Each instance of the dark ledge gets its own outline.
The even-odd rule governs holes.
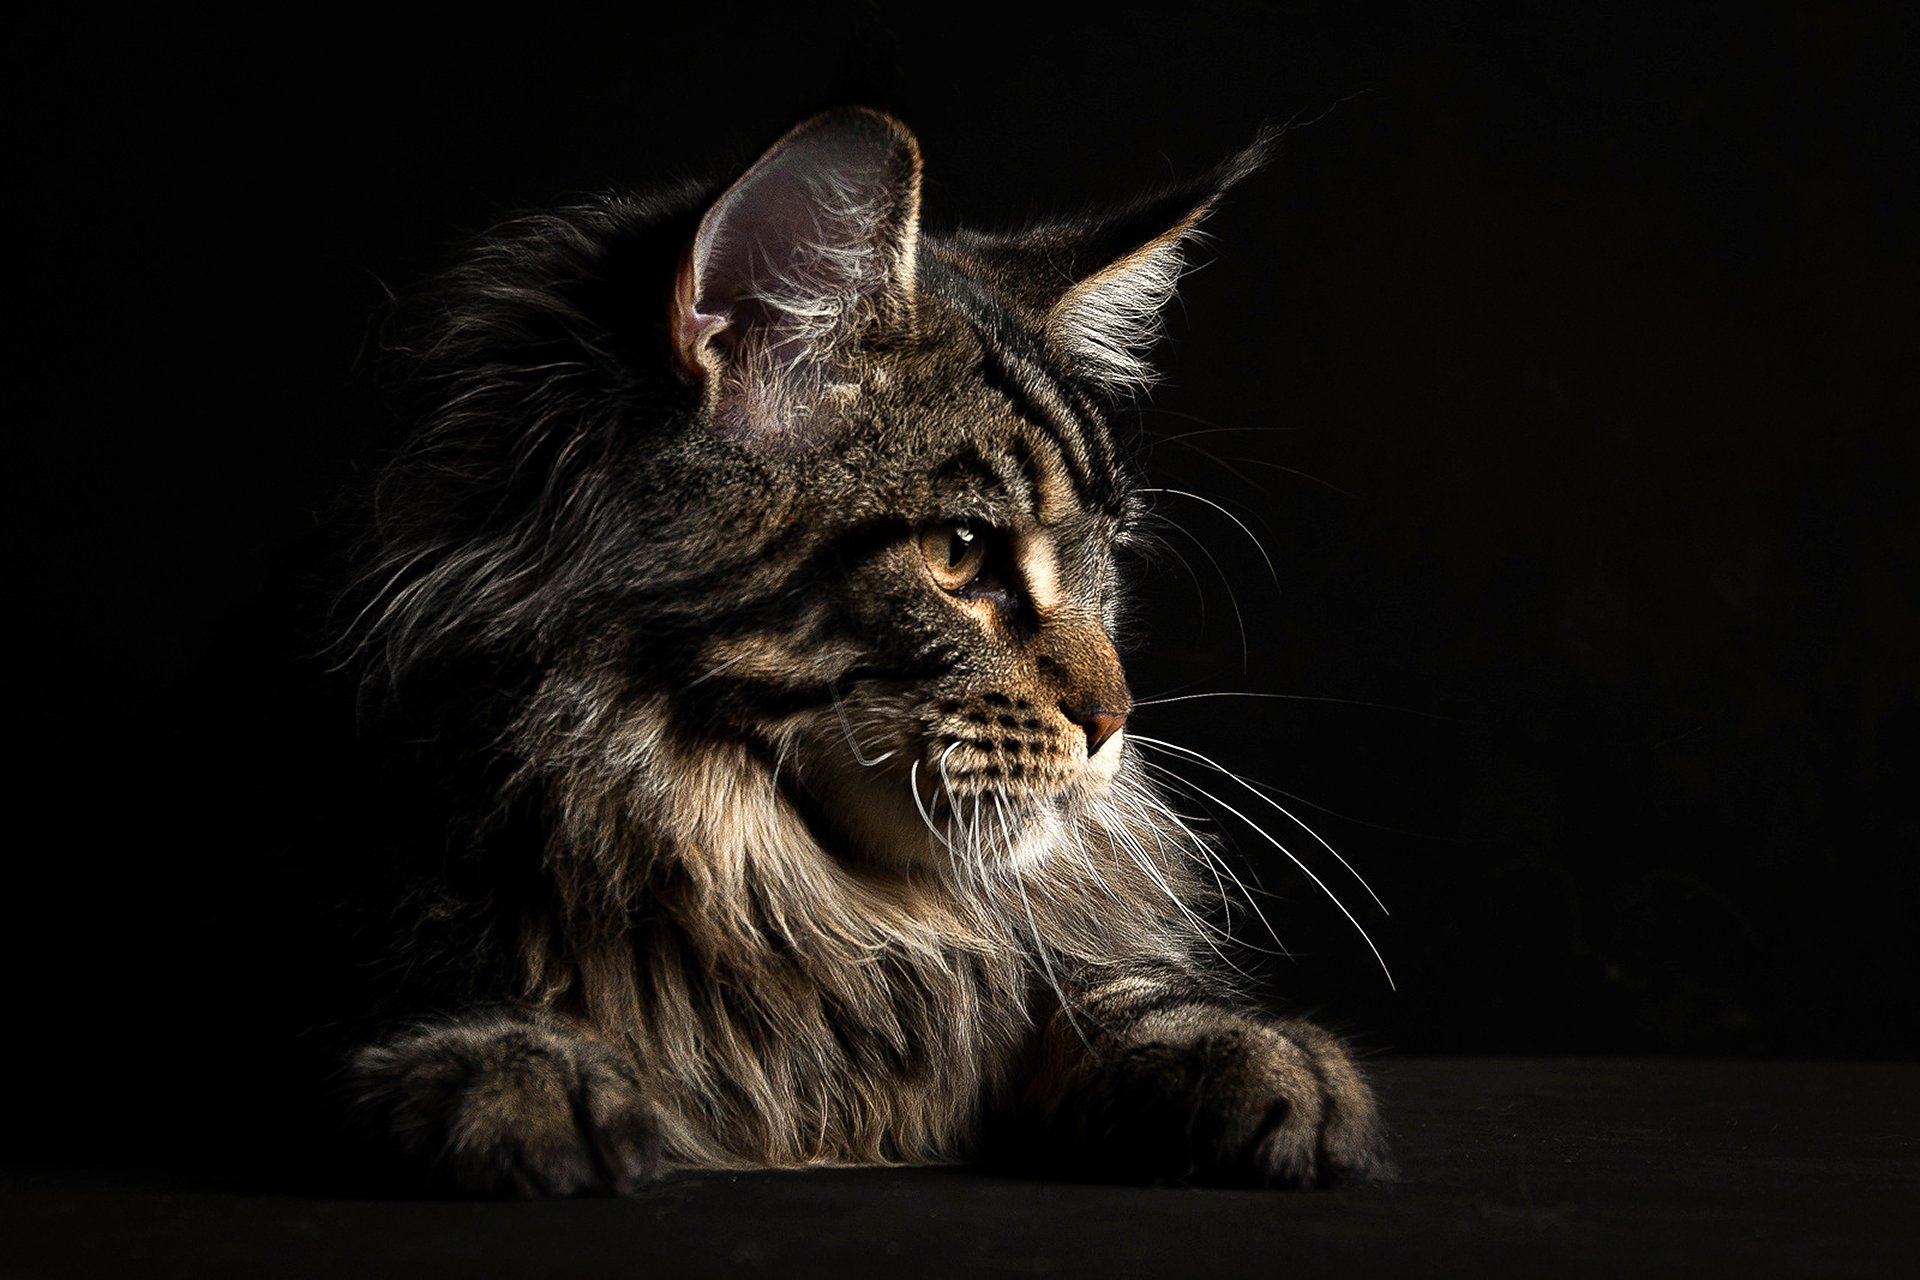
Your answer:
[[[710,1274],[859,1275],[874,1264],[909,1275],[1342,1275],[1920,1275],[1920,1069],[1913,1065],[1639,1060],[1425,1060],[1378,1062],[1400,1175],[1393,1185],[1298,1194],[1064,1185],[951,1168],[680,1176],[634,1200],[503,1204],[291,1196],[164,1170],[43,1166],[8,1168],[0,1212],[0,1275],[686,1276]]]

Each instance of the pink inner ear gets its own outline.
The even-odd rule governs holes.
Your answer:
[[[849,110],[816,117],[782,139],[720,197],[702,220],[678,280],[673,329],[683,364],[698,375],[711,370],[742,346],[769,353],[775,367],[825,358],[865,320],[881,312],[890,296],[904,298],[911,288],[914,227],[918,201],[918,153],[910,135],[892,120],[871,111]]]
[[[683,364],[689,372],[704,379],[710,371],[700,352],[727,323],[726,315],[706,313],[698,309],[694,294],[693,263],[690,254],[677,275],[672,321],[676,348]]]

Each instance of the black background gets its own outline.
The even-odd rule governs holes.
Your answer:
[[[127,983],[96,903],[127,871],[189,858],[222,827],[228,766],[250,743],[192,748],[202,786],[130,812],[131,780],[196,736],[171,716],[224,627],[379,450],[387,415],[367,358],[382,300],[442,266],[466,233],[580,190],[725,174],[811,110],[854,100],[893,109],[921,136],[931,225],[1020,223],[1200,172],[1270,121],[1296,120],[1278,162],[1220,209],[1159,356],[1169,378],[1140,416],[1151,482],[1220,503],[1265,544],[1273,576],[1237,525],[1199,499],[1163,494],[1170,554],[1140,570],[1143,624],[1131,660],[1137,696],[1261,692],[1142,708],[1136,731],[1180,742],[1300,799],[1285,801],[1369,878],[1388,915],[1308,836],[1229,780],[1190,778],[1262,823],[1333,887],[1381,949],[1395,988],[1344,914],[1255,835],[1233,833],[1292,958],[1265,962],[1277,986],[1383,1051],[1907,1056],[1913,1049],[1915,779],[1920,777],[1920,529],[1914,499],[1912,29],[1897,5],[1401,9],[1197,3],[1083,15],[978,6],[910,19],[883,4],[585,19],[543,9],[439,31],[339,10],[265,27],[154,15],[20,31],[11,42],[14,151],[12,513],[16,528],[14,917],[36,964],[23,999],[31,1016],[98,1028],[116,1005],[219,998]]]

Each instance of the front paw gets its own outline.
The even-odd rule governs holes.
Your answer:
[[[547,1015],[514,1013],[476,1016],[424,1028],[360,1050],[350,1063],[360,1117],[380,1144],[396,1149],[405,1161],[436,1184],[464,1194],[529,1197],[633,1193],[657,1179],[663,1157],[657,1125],[632,1066],[607,1046],[574,1033]]]
[[[1149,1014],[1085,1065],[1075,1087],[1053,1116],[1056,1150],[1078,1174],[1136,1182],[1167,1181],[1239,1186],[1320,1187],[1339,1181],[1379,1180],[1389,1172],[1373,1094],[1338,1038],[1308,1022],[1263,1020],[1205,1005]]]

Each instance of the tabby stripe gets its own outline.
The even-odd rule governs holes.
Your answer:
[[[963,286],[954,300],[962,305],[983,354],[983,376],[1011,402],[1019,415],[1051,437],[1062,455],[1082,497],[1085,493],[1084,450],[1073,448],[1067,437],[1080,435],[1084,427],[1073,419],[1067,398],[1059,394],[1059,379],[1049,376],[1045,380],[1054,394],[1050,402],[1035,395],[1019,374],[1041,374],[1032,336],[1008,328],[1008,323],[998,307],[982,295],[979,284],[963,277]]]
[[[811,675],[788,680],[758,676],[731,678],[724,671],[710,682],[715,692],[703,698],[699,689],[682,696],[691,704],[737,701],[775,719],[829,706],[848,689],[863,683],[909,684],[925,681],[944,673],[947,665],[904,662],[884,665],[866,664],[854,666],[826,681]]]
[[[1049,437],[1057,447],[1081,505],[1092,506],[1115,515],[1123,487],[1113,443],[1103,425],[1103,417],[1072,380],[1061,375],[1035,336],[1009,327],[1002,309],[984,294],[978,282],[959,275],[952,298],[965,311],[983,353],[983,376],[1012,403],[1017,413]]]
[[[1123,997],[1113,1001],[1086,1001],[1083,1006],[1089,1014],[1114,1028],[1133,1026],[1151,1016],[1178,1008],[1217,1010],[1221,1008],[1218,1001],[1205,994],[1189,988],[1164,989],[1155,993]]]
[[[783,597],[790,597],[812,582],[841,579],[848,573],[849,567],[863,565],[907,539],[911,531],[903,521],[888,518],[873,520],[838,534],[810,553],[781,581],[774,594]]]
[[[1110,492],[1117,482],[1113,445],[1102,414],[1082,391],[1080,382],[1062,376],[1053,361],[1022,349],[1018,353],[1028,373],[1059,401],[1059,415],[1076,428],[1076,438],[1084,449],[1085,464],[1090,475],[1097,473],[1103,493]]]
[[[1014,404],[1018,413],[1052,440],[1075,487],[1079,505],[1117,514],[1124,486],[1115,445],[1100,412],[1072,381],[1061,378],[1050,361],[1010,345],[993,353],[1000,368],[985,371]]]
[[[787,617],[787,603],[812,582],[844,578],[849,566],[863,563],[908,537],[909,529],[902,521],[879,519],[846,530],[799,557],[790,559],[784,572],[763,553],[723,563],[691,576],[633,590],[623,595],[623,602],[655,619],[670,620],[681,616],[721,630],[746,618],[758,624]]]
[[[695,596],[693,586],[678,586],[670,599],[659,598],[651,591],[633,594],[628,601],[646,604],[656,628],[647,641],[669,640],[674,649],[691,636],[703,640],[733,637],[757,631],[793,631],[793,601],[807,597],[814,582],[841,580],[854,568],[888,550],[908,535],[904,523],[881,519],[849,530],[810,551],[782,576],[762,584],[743,596],[738,593],[737,572],[730,568],[716,570],[698,581],[706,593]],[[685,634],[673,634],[666,629],[682,619],[689,625]]]
[[[1021,364],[1020,372],[1027,373],[1034,384],[1026,386],[1030,397],[1034,399],[1034,385],[1044,388],[1057,402],[1056,411],[1060,418],[1071,425],[1084,451],[1084,463],[1089,474],[1098,472],[1103,483],[1102,506],[1106,506],[1112,492],[1119,487],[1114,442],[1104,425],[1105,416],[1085,392],[1082,383],[1063,374],[1044,346],[1031,341],[1005,344],[1003,354],[1016,356]]]
[[[1031,444],[1024,436],[1015,435],[1011,443],[1012,462],[1018,467],[1022,484],[1022,499],[1029,513],[1037,515],[1039,496],[1043,489],[1043,477]]]
[[[1018,416],[1053,443],[1080,504],[1089,506],[1094,482],[1086,466],[1086,450],[1078,438],[1083,434],[1081,424],[1074,420],[1065,402],[1056,396],[1043,399],[1034,395],[1022,380],[1011,353],[993,347],[983,333],[982,341],[986,351],[983,369],[986,381],[1008,399]]]

